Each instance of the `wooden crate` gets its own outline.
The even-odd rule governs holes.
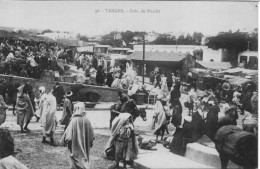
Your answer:
[[[74,83],[75,81],[75,77],[66,76],[68,77],[64,76],[64,82]]]
[[[141,93],[137,93],[136,96],[136,103],[137,105],[141,105],[144,104],[144,100],[145,94]]]

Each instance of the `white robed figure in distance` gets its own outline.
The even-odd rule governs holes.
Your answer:
[[[46,137],[50,137],[50,145],[53,145],[54,147],[54,138],[53,138],[57,124],[57,120],[55,115],[56,111],[57,103],[56,104],[56,99],[53,95],[53,91],[51,91],[48,95],[46,99],[47,100],[42,103],[42,109],[41,124],[43,128],[43,138],[42,143],[49,143],[46,141]]]
[[[40,116],[41,121],[42,121],[44,117],[42,117],[44,112],[45,112],[45,110],[46,106],[43,106],[44,104],[47,100],[47,96],[48,96],[45,91],[45,87],[44,86],[40,86],[42,87],[39,87],[40,99],[39,97],[38,111],[37,109],[36,114],[39,118]]]

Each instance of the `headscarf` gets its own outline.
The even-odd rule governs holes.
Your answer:
[[[112,131],[112,136],[115,136],[117,133],[118,135],[118,133],[121,128],[129,118],[131,122],[131,120],[133,121],[131,114],[127,113],[120,113],[118,117],[113,120],[112,124],[111,133]]]
[[[74,113],[72,114],[77,115],[79,115],[83,113],[84,111],[85,113],[85,104],[83,102],[79,102],[75,104],[74,105]]]
[[[45,88],[46,87],[43,86],[39,87],[39,91],[41,91],[41,94],[45,93]]]
[[[23,95],[23,93],[24,85],[22,85],[17,88],[18,92],[17,95],[18,97]]]
[[[153,110],[154,110],[154,113],[152,122],[152,126],[151,126],[154,131],[155,132],[160,129],[163,125],[165,125],[167,121],[166,118],[166,112],[164,107],[161,102],[161,100],[157,100]]]
[[[84,112],[85,108],[85,106],[83,102],[79,102],[74,105],[75,107],[75,112],[72,116],[70,123],[62,137],[61,142],[63,145],[65,141],[66,142],[70,142],[71,144],[71,156],[72,164],[71,168],[83,168],[89,165],[86,163],[89,162],[89,156],[90,148],[92,147],[92,143],[94,139],[94,132],[92,126],[90,122],[86,116],[86,113]]]
[[[105,147],[105,153],[108,157],[110,153],[110,151],[113,149],[114,145],[115,147],[114,142],[116,138],[117,134],[119,134],[120,130],[124,125],[129,118],[130,122],[133,122],[133,118],[131,114],[127,113],[120,113],[119,116],[118,116],[113,120],[111,130],[112,133]],[[138,148],[136,143],[135,145],[133,148],[134,153],[135,151],[135,155],[139,154],[138,153]],[[135,138],[136,139],[134,136],[133,140],[134,138],[135,144],[136,142]],[[132,123],[132,127],[133,129],[133,125]]]

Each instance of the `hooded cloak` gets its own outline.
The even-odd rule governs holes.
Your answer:
[[[87,117],[85,111],[84,113],[85,106],[84,108],[80,105],[78,104],[85,104],[81,102],[74,105],[74,106],[76,110],[72,116],[70,123],[62,137],[61,142],[63,144],[68,143],[69,149],[71,153],[70,157],[71,159],[70,168],[73,169],[77,168],[78,169],[83,169],[87,168],[89,160],[89,154],[94,138],[94,132],[91,124]]]
[[[115,78],[111,85],[112,88],[117,88],[122,89],[121,80],[119,78]]]
[[[105,153],[108,158],[113,159],[115,155],[115,142],[119,133],[120,133],[120,129],[125,125],[126,121],[130,118],[132,119],[132,118],[131,114],[127,113],[121,113],[120,115],[113,120],[111,130],[111,135],[105,147]],[[131,159],[135,159],[138,153],[138,150],[137,141],[134,134],[133,135],[128,141],[126,150],[125,155],[124,157],[126,161],[130,161]],[[133,125],[132,123],[132,127],[133,129]]]
[[[42,106],[47,104],[45,104],[47,100],[47,94],[45,93],[45,89],[44,87],[40,87],[39,90],[42,90],[43,93],[40,95],[39,103],[37,112],[37,116],[41,118],[41,122],[43,117],[44,116],[45,118],[45,115],[42,114],[47,110],[45,110],[46,108],[46,106]]]
[[[162,104],[160,100],[156,102],[154,109],[154,114],[152,124],[152,129],[154,129],[154,133],[158,132],[163,125],[167,124],[166,113],[166,111]]]
[[[43,104],[43,108],[44,112],[43,111],[41,121],[43,128],[43,136],[47,137],[48,136],[52,137],[52,135],[53,135],[57,125],[57,122],[55,114],[56,112],[56,98],[55,98],[52,93],[53,92],[49,93],[46,100]]]

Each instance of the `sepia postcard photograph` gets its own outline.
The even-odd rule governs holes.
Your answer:
[[[258,0],[234,1],[62,1],[14,1],[0,0],[0,169],[212,169],[258,169],[258,38],[259,4]]]

